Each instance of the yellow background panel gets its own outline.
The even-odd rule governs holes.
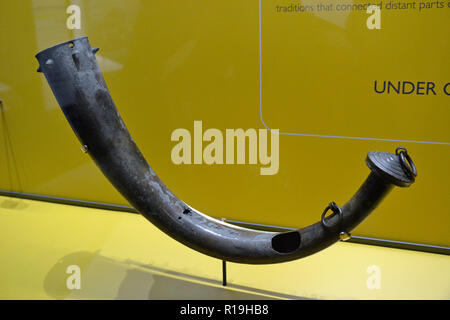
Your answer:
[[[280,169],[276,176],[260,176],[260,165],[174,165],[170,160],[172,130],[186,128],[193,132],[193,120],[203,120],[203,128],[264,128],[260,119],[259,78],[259,1],[213,1],[209,0],[167,1],[73,1],[82,9],[82,29],[75,32],[67,30],[65,9],[72,2],[48,0],[44,1],[1,1],[0,6],[0,81],[7,122],[16,157],[19,178],[9,183],[5,161],[0,164],[0,189],[118,204],[127,204],[95,166],[91,159],[80,151],[80,145],[63,115],[43,75],[36,72],[37,62],[34,56],[38,51],[76,36],[87,35],[92,45],[100,48],[97,58],[111,93],[133,137],[156,172],[175,194],[192,206],[215,217],[281,226],[301,227],[317,221],[325,206],[332,200],[342,205],[352,196],[369,172],[364,163],[365,156],[369,150],[393,151],[400,144],[408,148],[419,170],[417,182],[409,189],[396,189],[368,219],[355,231],[357,235],[445,246],[450,246],[449,183],[450,147],[443,145],[290,136],[280,135]],[[408,12],[382,12],[382,30],[366,30],[364,12],[351,12],[345,17],[330,13],[327,17],[311,14],[281,16],[273,11],[277,2],[265,1],[262,6],[263,86],[263,113],[268,125],[286,132],[367,136],[371,137],[449,141],[448,112],[448,96],[374,96],[371,90],[373,80],[445,81],[449,70],[448,59],[442,60],[449,48],[447,25],[450,11]],[[402,32],[411,27],[415,39]]]

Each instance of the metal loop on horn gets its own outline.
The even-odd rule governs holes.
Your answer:
[[[332,210],[332,212],[339,215],[339,223],[338,223],[340,226],[343,220],[343,215],[342,210],[335,202],[331,202],[325,209],[322,214],[321,218],[321,222],[324,227],[328,229],[329,229],[335,226],[331,225],[330,225],[326,223],[325,217],[328,210]]]
[[[343,222],[343,212],[341,208],[334,202],[331,202],[325,209],[323,213],[322,212],[321,221],[322,225],[327,229],[330,229],[338,225],[341,230],[339,233],[339,236],[340,240],[345,241],[349,240],[351,238],[351,234],[342,228]],[[331,209],[333,213],[335,213],[339,215],[339,222],[335,225],[330,225],[326,223],[325,216],[328,211]]]
[[[414,163],[411,158],[408,154],[406,148],[402,147],[398,147],[397,149],[396,147],[396,154],[399,155],[401,165],[405,173],[411,178],[415,178],[417,175],[417,170]]]

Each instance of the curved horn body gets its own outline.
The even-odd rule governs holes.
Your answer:
[[[239,227],[217,220],[195,210],[176,197],[157,176],[145,159],[132,139],[113,102],[95,58],[96,47],[92,49],[86,36],[54,46],[42,51],[36,55],[40,65],[38,71],[43,72],[61,108],[74,131],[84,147],[104,174],[122,195],[142,214],[155,225],[170,236],[193,249],[217,258],[238,263],[258,264],[277,263],[302,258],[325,248],[339,240],[341,232],[349,232],[365,219],[393,187],[393,185],[406,186],[414,181],[401,170],[400,156],[388,153],[370,152],[366,160],[372,171],[356,194],[341,208],[333,209],[334,213],[317,223],[299,230],[281,233],[261,231]]]

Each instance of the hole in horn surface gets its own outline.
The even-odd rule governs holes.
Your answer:
[[[294,251],[298,249],[301,241],[299,232],[295,231],[290,231],[292,232],[279,233],[281,234],[275,235],[272,239],[272,246],[274,250],[280,253],[289,253]]]

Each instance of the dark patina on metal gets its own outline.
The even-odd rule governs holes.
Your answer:
[[[213,257],[228,261],[252,264],[263,264],[284,262],[302,258],[317,252],[344,238],[372,212],[395,185],[405,187],[415,182],[413,175],[407,174],[402,163],[401,155],[382,152],[370,152],[366,160],[371,172],[355,195],[344,206],[330,205],[333,213],[325,217],[326,210],[319,222],[298,230],[286,232],[268,232],[240,227],[210,217],[194,209],[175,196],[158,177],[149,165],[131,137],[110,95],[94,55],[98,49],[90,46],[87,37],[81,37],[54,46],[40,52],[36,56],[40,65],[38,70],[44,74],[63,112],[81,143],[83,151],[89,154],[104,174],[120,193],[142,214],[151,222],[170,236],[193,249]],[[410,169],[414,165],[404,149],[403,158],[410,163]]]

